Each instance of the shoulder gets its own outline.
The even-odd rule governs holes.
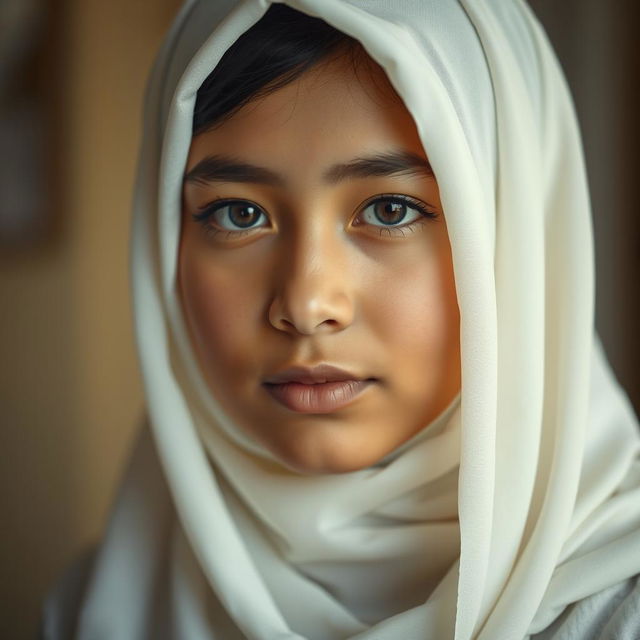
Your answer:
[[[98,548],[93,547],[86,550],[70,565],[62,573],[46,597],[42,609],[38,640],[61,640],[74,637],[78,614],[81,608]]]
[[[531,640],[638,640],[640,636],[640,574],[628,579],[570,605],[557,620],[541,632],[531,636]]]

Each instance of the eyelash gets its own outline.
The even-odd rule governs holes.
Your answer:
[[[405,236],[405,231],[415,232],[417,227],[424,225],[426,221],[432,221],[438,218],[439,214],[428,207],[420,201],[409,196],[394,194],[381,194],[367,201],[361,207],[355,224],[359,226],[366,223],[357,221],[364,211],[371,206],[381,202],[390,202],[403,204],[420,212],[420,217],[412,222],[399,226],[384,225],[380,226],[379,235],[381,236],[386,232],[389,236],[396,235]],[[192,214],[193,219],[203,225],[206,234],[214,237],[221,233],[226,233],[226,238],[234,237],[239,238],[247,235],[254,230],[263,227],[253,227],[242,230],[221,229],[213,225],[210,220],[214,213],[226,206],[234,204],[247,204],[255,207],[266,217],[264,210],[256,204],[248,200],[236,199],[218,199],[200,208],[198,213]],[[374,227],[379,225],[369,225]]]

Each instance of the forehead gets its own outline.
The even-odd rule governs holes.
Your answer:
[[[187,171],[206,155],[223,152],[241,156],[251,156],[252,161],[259,160],[272,166],[282,165],[311,167],[316,160],[323,164],[370,151],[393,147],[402,148],[424,156],[413,120],[381,68],[363,53],[361,59],[344,56],[319,64],[292,82],[262,97],[255,98],[233,115],[210,131],[200,134],[193,139],[190,150]]]

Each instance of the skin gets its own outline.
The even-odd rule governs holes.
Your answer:
[[[280,174],[282,185],[226,180],[184,182],[179,264],[179,291],[196,354],[211,391],[237,426],[272,453],[288,469],[305,474],[345,473],[371,466],[420,431],[448,405],[460,388],[459,317],[449,242],[436,179],[417,171],[370,177],[353,177],[329,184],[322,177],[328,167],[366,155],[401,149],[427,159],[412,119],[380,67],[371,61],[357,69],[340,57],[311,69],[291,84],[245,106],[226,121],[192,139],[185,175],[209,155],[222,153]],[[264,378],[293,365],[313,366],[324,362],[376,380],[349,405],[330,414],[296,413],[275,401],[263,388]],[[363,208],[371,198],[383,194],[406,195],[420,201],[439,217],[430,220],[409,207],[406,218],[396,227],[386,227],[370,212],[363,220]],[[238,228],[226,217],[196,221],[192,216],[221,197],[250,201],[265,213],[252,229],[230,234],[227,229]]]

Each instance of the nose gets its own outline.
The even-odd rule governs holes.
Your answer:
[[[270,324],[278,330],[297,335],[312,335],[320,333],[331,333],[343,330],[352,324],[354,315],[353,278],[346,259],[345,250],[338,239],[326,233],[315,233],[316,237],[292,238],[286,251],[282,249],[275,286],[275,293],[269,307],[268,314]]]

